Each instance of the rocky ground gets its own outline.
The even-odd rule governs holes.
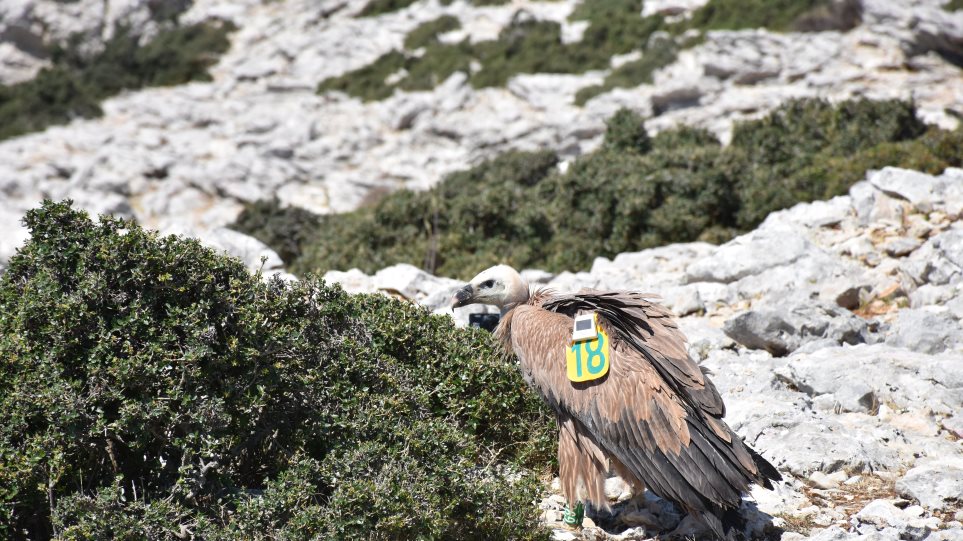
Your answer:
[[[939,177],[888,167],[852,187],[849,195],[773,213],[758,229],[720,246],[699,243],[679,244],[597,260],[590,271],[555,275],[535,270],[525,271],[531,281],[561,291],[590,288],[652,291],[677,313],[690,342],[690,353],[709,369],[728,406],[727,422],[787,476],[775,490],[755,489],[743,510],[760,537],[769,522],[785,531],[781,539],[963,539],[963,256],[963,169],[949,169]],[[595,516],[598,525],[576,532],[556,531],[556,539],[641,539],[676,528],[680,518],[664,502],[647,494],[637,498],[615,477],[607,487],[616,513]],[[380,291],[415,300],[443,314],[457,281],[431,276],[410,266],[398,265],[368,277],[359,271],[329,272],[325,277],[353,291]],[[541,503],[547,522],[560,528],[562,501],[556,494]],[[466,322],[469,307],[457,310],[456,319]]]
[[[516,76],[503,88],[473,89],[460,73],[428,92],[399,92],[384,101],[365,103],[335,92],[319,95],[314,91],[320,81],[366,65],[382,54],[400,46],[408,31],[445,13],[459,18],[462,28],[445,39],[491,39],[519,12],[562,23],[565,40],[578,40],[586,25],[566,21],[577,1],[540,2],[516,0],[502,6],[476,7],[461,1],[445,6],[434,0],[421,0],[402,10],[370,18],[356,18],[366,0],[286,0],[282,2],[201,0],[180,2],[182,24],[212,19],[230,20],[238,27],[230,50],[212,70],[213,82],[129,92],[104,102],[104,115],[0,143],[0,263],[25,238],[18,219],[43,198],[70,198],[91,211],[125,215],[166,232],[191,232],[214,243],[219,228],[233,221],[245,202],[276,196],[283,202],[322,212],[351,210],[373,192],[401,187],[427,188],[451,171],[461,169],[510,148],[553,149],[570,158],[597,146],[607,117],[624,105],[642,113],[654,132],[681,122],[708,127],[725,138],[735,120],[760,115],[790,98],[812,96],[840,99],[857,96],[913,98],[926,120],[952,128],[963,111],[963,79],[959,68],[943,58],[963,54],[963,13],[941,10],[942,0],[864,0],[862,24],[846,33],[779,34],[763,30],[711,31],[700,45],[681,52],[676,62],[655,73],[654,84],[602,93],[580,108],[573,103],[577,90],[603,81],[605,70],[578,75],[536,74]],[[128,24],[147,39],[155,27],[150,0],[93,1],[0,1],[0,83],[27,79],[47,62],[39,52],[41,44],[60,43],[78,32],[92,49],[109,36],[116,24]],[[704,2],[689,0],[648,1],[644,10],[684,17]],[[612,58],[613,67],[627,59]]]
[[[319,81],[365,65],[400,44],[409,30],[444,13],[459,17],[464,35],[476,40],[492,38],[520,9],[563,24],[566,39],[579,39],[579,25],[565,22],[576,2],[518,2],[490,7],[422,0],[403,10],[373,18],[355,18],[363,0],[287,0],[282,2],[198,0],[181,17],[186,22],[225,18],[238,26],[231,49],[212,70],[213,82],[131,92],[106,101],[103,118],[80,121],[0,143],[0,266],[27,237],[18,220],[43,198],[71,198],[88,210],[128,216],[161,231],[195,235],[244,259],[252,267],[283,273],[282,261],[262,243],[224,228],[248,201],[271,197],[320,212],[351,210],[375,190],[430,187],[444,175],[510,148],[556,150],[569,159],[598,145],[606,116],[625,105],[652,117],[646,124],[655,131],[681,122],[706,127],[725,137],[736,120],[760,115],[791,97],[816,96],[838,99],[855,96],[913,98],[927,121],[952,128],[963,111],[963,75],[936,51],[963,51],[963,12],[943,12],[940,0],[864,0],[863,23],[847,33],[777,34],[763,30],[717,31],[655,75],[655,84],[603,93],[580,108],[572,103],[578,89],[601,82],[606,72],[571,75],[532,74],[515,77],[506,88],[474,89],[458,74],[429,92],[397,93],[384,101],[367,103],[337,93],[315,94]],[[526,270],[529,281],[565,291],[584,287],[651,290],[680,316],[694,356],[709,368],[728,405],[727,422],[785,473],[787,480],[774,491],[756,490],[743,509],[759,536],[768,522],[785,530],[781,539],[963,539],[963,170],[949,170],[937,177],[894,168],[871,173],[846,196],[775,212],[758,229],[721,246],[690,242],[597,260],[589,272],[555,274]],[[108,2],[0,1],[0,83],[29,79],[45,62],[37,47],[81,31],[96,46],[119,20],[150,32],[149,1]],[[678,527],[679,515],[652,494],[634,495],[615,477],[608,486],[616,514],[598,516],[580,532],[556,531],[558,539],[643,539]],[[358,271],[332,272],[325,277],[353,291],[383,291],[443,312],[456,282],[399,264],[369,277]],[[700,0],[647,2],[646,7],[685,17]],[[541,504],[547,524],[558,526],[560,499],[550,494]],[[452,316],[465,324],[469,313],[459,308]]]

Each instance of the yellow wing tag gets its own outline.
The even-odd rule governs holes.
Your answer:
[[[575,341],[566,347],[567,375],[570,380],[574,382],[588,381],[600,378],[606,375],[609,369],[610,361],[610,355],[609,338],[603,329],[596,322],[594,326],[597,332],[593,338]]]

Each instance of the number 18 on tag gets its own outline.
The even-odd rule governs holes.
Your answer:
[[[577,316],[574,321],[573,326],[572,344],[566,347],[567,373],[568,378],[574,382],[589,381],[603,377],[609,371],[610,356],[609,338],[603,329],[598,325],[597,316],[594,312]]]

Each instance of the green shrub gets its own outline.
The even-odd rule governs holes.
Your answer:
[[[622,108],[606,121],[606,132],[604,142],[604,147],[609,150],[640,153],[644,154],[650,151],[652,147],[652,142],[645,127],[642,117],[636,113],[626,108]]]
[[[963,130],[947,131],[926,127],[916,116],[912,104],[896,101],[856,100],[835,105],[819,100],[790,101],[764,118],[735,125],[732,143],[724,148],[708,131],[684,127],[666,131],[650,139],[639,116],[623,110],[610,119],[602,148],[574,161],[563,175],[554,168],[555,157],[547,153],[507,153],[469,170],[452,174],[428,192],[399,191],[384,198],[375,206],[340,215],[318,217],[318,226],[296,238],[302,250],[291,268],[298,273],[357,267],[369,273],[399,262],[411,263],[434,273],[468,279],[486,266],[502,262],[521,268],[536,267],[553,271],[586,269],[594,258],[676,242],[699,240],[719,243],[756,226],[771,212],[797,203],[843,194],[871,168],[901,166],[936,173],[963,161]],[[304,221],[256,210],[269,222]],[[242,229],[276,246],[279,242],[255,229]]]
[[[754,28],[763,27],[778,31],[849,30],[860,23],[861,6],[858,0],[835,2],[826,0],[712,0],[694,12],[690,20],[668,25],[660,15],[641,17],[642,0],[583,0],[572,12],[569,19],[589,21],[581,40],[575,43],[562,43],[560,25],[554,22],[536,20],[521,11],[500,33],[497,39],[478,43],[440,44],[435,39],[439,33],[457,28],[458,21],[449,15],[423,24],[407,35],[403,51],[391,51],[365,67],[321,82],[317,91],[339,90],[366,101],[385,99],[397,88],[408,90],[429,90],[457,71],[467,73],[474,87],[504,86],[511,77],[524,73],[582,73],[588,70],[608,69],[612,56],[638,51],[643,57],[612,70],[602,84],[587,87],[576,93],[575,104],[582,105],[596,95],[618,88],[629,88],[651,82],[654,71],[674,62],[679,50],[694,46],[703,41],[705,30]],[[381,13],[408,6],[409,0],[371,0],[364,12]],[[385,79],[403,68],[410,74],[389,84]],[[425,55],[410,54],[419,47],[429,47]],[[476,73],[470,69],[473,61],[482,67]],[[657,31],[665,31],[665,37],[651,39]],[[695,37],[684,33],[690,29],[700,30]]]
[[[318,85],[318,92],[337,90],[367,101],[384,99],[392,94],[395,88],[407,90],[430,90],[457,71],[465,73],[474,87],[504,86],[511,77],[523,73],[579,73],[592,69],[603,69],[609,66],[611,56],[645,48],[651,34],[664,26],[662,17],[655,16],[644,18],[640,17],[641,3],[637,0],[587,0],[572,17],[588,19],[590,23],[580,42],[568,44],[561,42],[561,26],[555,22],[535,20],[519,14],[499,34],[497,39],[475,43],[441,44],[436,39],[438,34],[459,27],[455,17],[446,16],[423,24],[408,34],[403,51],[391,51],[358,70],[324,80]],[[659,48],[646,57],[645,63],[630,74],[620,72],[611,83],[614,87],[627,77],[642,77],[675,58],[672,44],[660,43]],[[406,76],[387,82],[388,77],[400,73]],[[470,67],[475,61],[482,67],[474,73]],[[413,54],[420,47],[425,47],[424,54]]]
[[[963,10],[963,0],[951,0],[943,5],[943,9],[951,12]]]
[[[615,88],[631,88],[644,84],[651,84],[653,80],[653,75],[655,71],[674,62],[677,57],[678,46],[671,39],[662,39],[647,47],[641,58],[626,63],[611,71],[601,85],[594,85],[580,89],[576,94],[574,102],[578,105],[583,105],[589,100],[597,95],[607,92]]]
[[[862,174],[852,179],[841,179],[829,170],[826,176],[808,176],[807,169],[833,158],[843,158],[861,161],[865,158],[859,154],[887,142],[897,142],[919,138],[927,128],[916,116],[914,106],[909,102],[860,100],[844,102],[835,106],[820,100],[790,101],[762,120],[735,125],[731,145],[733,154],[743,152],[745,161],[750,164],[739,184],[740,199],[748,204],[741,205],[737,220],[740,227],[749,228],[760,222],[773,210],[790,206],[797,202],[828,198],[845,192],[852,183],[861,179]]]
[[[438,35],[458,29],[462,26],[457,18],[450,15],[445,15],[424,23],[409,33],[406,37],[404,43],[405,50],[414,50],[437,42]]]
[[[126,89],[136,89],[148,86],[184,84],[189,81],[210,79],[206,71],[229,46],[227,35],[232,29],[230,25],[197,24],[163,31],[147,44],[139,46],[136,38],[125,28],[118,28],[101,53],[89,58],[80,55],[77,39],[72,39],[67,46],[54,49],[51,54],[52,67],[43,69],[33,80],[7,86],[0,86],[0,140],[44,129],[49,126],[66,123],[75,118],[91,118],[102,114],[99,102]]]
[[[312,279],[292,284],[252,277],[239,261],[219,255],[193,240],[157,236],[133,224],[103,216],[97,224],[65,203],[47,203],[25,217],[32,236],[0,281],[0,538],[122,539],[236,538],[437,539],[543,538],[532,501],[542,488],[531,468],[550,466],[552,425],[535,395],[527,391],[511,360],[498,354],[488,333],[454,328],[450,319],[431,315],[420,307],[379,296],[352,296]]]
[[[695,11],[692,17],[683,27],[704,30],[732,30],[758,28],[765,28],[778,31],[792,30],[795,22],[816,10],[824,8],[830,4],[830,0],[711,0]]]
[[[369,0],[358,16],[365,17],[376,16],[397,11],[405,8],[413,4],[417,0]],[[476,6],[490,6],[506,4],[510,0],[470,0],[470,3]],[[453,0],[441,0],[441,5],[450,5]]]
[[[333,90],[342,91],[367,101],[380,100],[388,97],[394,92],[394,88],[384,82],[387,78],[405,67],[406,62],[405,55],[396,51],[392,51],[378,58],[371,64],[341,76],[329,78],[319,84],[318,92]]]
[[[369,0],[359,14],[362,17],[366,17],[375,16],[400,10],[413,4],[416,0]]]
[[[537,242],[517,243],[518,238],[546,240],[550,235],[541,210],[526,203],[527,192],[554,169],[556,158],[550,152],[534,154],[511,152],[470,170],[450,175],[445,182],[426,192],[401,191],[390,195],[366,210],[345,214],[319,217],[320,226],[309,235],[304,254],[292,267],[295,272],[308,272],[321,260],[325,269],[358,267],[368,272],[402,261],[412,261],[417,265],[438,270],[443,273],[466,273],[490,261],[491,253],[499,253],[509,262],[520,265],[542,256]],[[320,234],[330,235],[331,242],[317,242]]]
[[[319,223],[318,217],[309,211],[296,207],[282,207],[280,201],[276,199],[257,201],[245,208],[236,220],[235,227],[261,239],[275,250],[285,263],[291,264],[303,250],[304,246]]]

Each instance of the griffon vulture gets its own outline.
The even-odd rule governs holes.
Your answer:
[[[503,316],[495,334],[518,357],[523,377],[557,414],[559,426],[559,465],[562,490],[571,507],[584,499],[598,508],[608,508],[603,487],[609,465],[638,490],[645,486],[704,523],[720,538],[733,538],[741,526],[737,511],[742,497],[754,482],[771,489],[770,481],[782,478],[773,466],[745,444],[722,419],[726,410],[718,391],[687,353],[686,339],[667,309],[648,300],[643,293],[582,291],[577,294],[557,295],[545,290],[531,291],[517,271],[501,264],[481,273],[453,295],[452,307],[478,303],[500,306]]]

